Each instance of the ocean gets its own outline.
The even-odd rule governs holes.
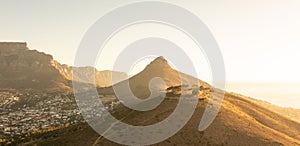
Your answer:
[[[289,107],[296,108],[300,109],[300,83],[254,83],[228,82],[226,85],[226,91],[238,93],[247,96],[257,99],[263,100],[282,107]]]

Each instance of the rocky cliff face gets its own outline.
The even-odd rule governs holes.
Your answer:
[[[73,68],[73,72],[77,72],[71,75],[74,75],[73,80],[78,82],[85,83],[95,84],[99,87],[107,87],[119,82],[123,80],[127,79],[127,74],[125,73],[113,71],[106,70],[104,71],[99,71],[92,67],[71,67]],[[95,82],[94,82],[91,77],[94,76],[95,78]],[[114,80],[112,78],[113,76]],[[75,68],[77,69],[74,69]]]
[[[59,90],[71,90],[72,72],[73,67],[63,65],[54,60],[52,56],[35,50],[29,50],[26,43],[14,43],[7,42],[3,43],[0,43],[0,88],[15,89],[20,89]],[[110,75],[113,73],[117,74],[120,80],[124,79],[128,76],[126,74],[122,73],[107,71],[98,71],[93,68],[82,67],[80,69],[84,70],[80,76],[76,77],[76,81],[80,82],[91,83],[90,81],[85,80],[86,77],[94,75],[91,70],[95,70],[96,85],[103,87],[104,86],[110,86],[112,83]]]
[[[26,43],[0,43],[0,79],[1,81],[0,88],[25,89],[40,89],[38,90],[47,89],[52,89],[50,90],[58,89],[62,89],[67,90],[70,88],[68,84],[68,80],[61,75],[58,69],[54,66],[55,62],[52,56],[44,53],[39,52],[35,50],[29,50]]]

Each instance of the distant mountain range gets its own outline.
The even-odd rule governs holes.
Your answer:
[[[153,61],[140,73],[131,77],[126,81],[127,75],[119,72],[105,71],[96,71],[96,84],[100,87],[107,87],[98,89],[100,94],[115,96],[113,91],[111,85],[123,86],[128,82],[133,93],[140,98],[145,98],[149,96],[149,81],[154,77],[159,77],[165,81],[165,84],[155,84],[156,88],[163,90],[169,87],[173,86],[174,90],[169,91],[165,100],[156,108],[150,111],[145,112],[141,112],[129,109],[121,105],[116,108],[114,114],[119,118],[124,119],[124,122],[136,125],[147,125],[159,122],[171,114],[177,105],[179,96],[183,92],[175,88],[177,86],[181,87],[179,75],[187,82],[192,80],[200,83],[206,89],[201,90],[198,104],[194,114],[188,123],[178,133],[164,141],[154,145],[300,145],[300,123],[293,121],[282,112],[276,112],[272,110],[276,107],[277,111],[281,107],[273,106],[269,110],[267,105],[244,96],[225,92],[225,97],[218,115],[212,124],[203,132],[198,131],[199,122],[204,112],[205,108],[213,108],[209,104],[211,92],[215,92],[210,85],[200,80],[175,70],[168,64],[167,60],[162,57],[159,57]],[[72,87],[70,83],[72,76],[72,68],[66,65],[62,65],[53,60],[52,56],[36,51],[29,50],[24,43],[0,43],[0,88],[5,89],[40,90],[70,90]],[[52,132],[54,136],[43,140],[39,139],[30,142],[30,144],[45,145],[119,145],[100,136],[96,133],[85,123],[72,126]],[[78,78],[77,82],[92,82],[83,77],[92,76],[94,68],[88,67],[82,67],[87,72]],[[113,83],[110,79],[112,73],[117,74],[120,78],[119,83]],[[217,93],[216,96],[222,96]]]
[[[4,89],[30,90],[34,90],[63,91],[71,91],[72,87],[71,83],[73,75],[73,67],[67,65],[63,65],[58,62],[54,60],[52,56],[35,50],[29,50],[26,43],[19,43],[1,42],[0,47],[0,88]],[[84,83],[88,83],[95,84],[90,80],[86,80],[91,76],[95,76],[96,85],[99,87],[104,87],[111,86],[113,83],[111,79],[113,73],[116,82],[123,80],[127,78],[127,74],[121,72],[109,71],[99,71],[92,67],[76,67],[78,71],[78,69],[82,70],[80,75],[77,73],[78,76],[74,77],[75,81]]]

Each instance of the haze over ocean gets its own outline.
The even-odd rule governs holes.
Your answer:
[[[270,102],[270,103],[284,107],[288,107],[297,108],[299,109],[300,105],[299,96],[300,98],[300,92],[299,87],[300,89],[300,83],[279,82],[275,83],[267,82],[256,83],[238,82],[228,82],[226,86],[226,90],[230,92],[234,92],[242,94],[246,96],[252,97],[258,99]]]

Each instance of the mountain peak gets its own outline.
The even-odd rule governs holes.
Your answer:
[[[181,84],[178,71],[174,70],[168,63],[168,62],[164,57],[160,56],[155,59],[149,64],[146,67],[143,71],[129,79],[130,86],[134,94],[138,97],[144,98],[149,96],[150,95],[149,88],[149,84],[152,79],[156,77],[160,78],[164,80],[165,84],[157,84],[152,87],[154,88],[163,90],[170,86],[177,85]]]
[[[147,67],[147,68],[151,67],[152,68],[158,68],[156,69],[161,68],[171,68],[171,67],[168,62],[163,56],[160,56],[158,57],[151,62]]]
[[[163,62],[168,63],[168,61],[162,56],[160,56],[158,57],[151,62]]]
[[[162,56],[160,56],[155,59],[155,60],[159,60],[168,61]]]

